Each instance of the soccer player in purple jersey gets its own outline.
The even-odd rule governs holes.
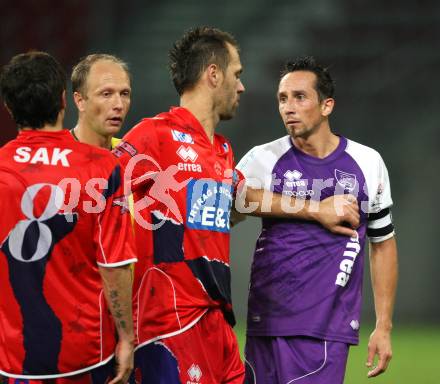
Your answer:
[[[265,214],[261,209],[254,214],[262,216],[262,231],[257,241],[252,268],[249,298],[246,355],[247,366],[246,379],[248,383],[330,383],[335,384],[343,382],[349,346],[358,343],[363,269],[363,249],[368,235],[370,243],[371,274],[377,322],[369,341],[367,363],[369,377],[377,376],[386,370],[392,354],[391,347],[392,316],[397,279],[397,251],[390,209],[392,203],[388,173],[382,158],[375,150],[333,133],[330,128],[329,118],[334,106],[334,84],[328,70],[317,64],[311,56],[287,63],[282,73],[277,94],[280,114],[289,135],[254,148],[236,166],[245,176],[248,191],[246,197],[247,203],[262,201],[254,189],[263,188],[278,198],[271,205],[277,211]],[[360,224],[344,231],[328,231],[329,227],[319,219],[314,221],[301,219],[301,215],[282,212],[280,201],[284,198],[299,203],[302,198],[308,210],[313,204],[318,208],[329,196],[355,195],[360,211]],[[377,366],[372,366],[376,354],[378,358]]]

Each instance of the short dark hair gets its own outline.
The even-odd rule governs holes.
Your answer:
[[[27,127],[35,129],[42,128],[47,124],[51,125],[55,125],[60,111],[64,108],[63,93],[66,88],[66,75],[62,67],[56,59],[45,52],[34,51],[14,56],[9,63],[4,66],[0,74],[0,93],[6,105],[11,112],[14,120],[19,128]]]
[[[212,27],[205,26],[201,26],[186,31],[182,37],[174,43],[169,53],[169,69],[173,83],[179,95],[182,95],[186,90],[190,89],[196,84],[204,70],[211,64],[216,63],[224,73],[227,69],[230,59],[227,43],[238,49],[238,43],[231,34]]]
[[[327,68],[324,67],[318,64],[313,56],[303,56],[291,61],[286,62],[281,72],[280,79],[289,73],[297,71],[307,71],[311,72],[315,74],[317,79],[315,86],[318,93],[319,99],[321,101],[327,98],[333,98],[335,90],[335,84]]]
[[[109,61],[120,65],[130,79],[131,75],[127,63],[121,59],[113,55],[99,53],[95,53],[82,58],[74,67],[72,71],[71,79],[72,85],[72,92],[78,92],[84,95],[87,93],[86,85],[88,76],[91,68],[93,64],[99,61]]]

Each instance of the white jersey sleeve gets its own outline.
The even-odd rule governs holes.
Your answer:
[[[263,189],[270,190],[273,183],[273,177],[272,173],[275,165],[282,155],[292,147],[289,135],[266,144],[252,148],[239,162],[236,167],[244,176],[246,186],[257,189]]]
[[[348,139],[347,151],[355,160],[358,163],[364,174],[366,183],[364,189],[368,197],[368,201],[361,203],[361,210],[368,214],[368,223],[367,234],[371,242],[381,242],[395,235],[390,208],[393,204],[391,196],[391,190],[388,172],[384,162],[382,158],[378,152],[368,147],[352,141]]]

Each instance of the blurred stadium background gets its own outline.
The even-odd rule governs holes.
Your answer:
[[[0,0],[0,64],[6,63],[12,55],[31,49],[45,50],[56,56],[65,66],[68,73],[81,56],[94,52],[107,52],[122,56],[130,65],[133,77],[132,107],[125,125],[125,131],[144,116],[154,115],[179,102],[169,79],[166,66],[168,49],[184,30],[196,25],[213,25],[233,33],[240,43],[244,68],[242,79],[246,88],[237,117],[233,121],[222,123],[219,130],[232,141],[238,160],[249,148],[285,135],[278,113],[275,96],[280,66],[288,58],[311,53],[329,67],[337,83],[336,108],[331,119],[331,126],[335,131],[375,148],[383,155],[390,173],[395,207],[393,212],[398,234],[400,257],[400,281],[395,313],[394,358],[388,374],[373,381],[380,383],[440,383],[438,364],[440,353],[440,317],[439,290],[440,256],[438,250],[438,207],[435,199],[439,188],[438,167],[440,163],[440,135],[438,111],[440,104],[440,52],[440,2],[433,0],[402,1],[330,0],[225,0],[221,1],[163,0],[159,2],[136,0]],[[251,256],[260,225],[258,219],[249,219],[232,231],[232,259],[234,304],[239,319],[238,334],[243,337],[246,309],[246,297]],[[368,334],[375,322],[367,267],[366,273],[361,347],[352,349],[346,383],[367,383],[364,365]],[[0,105],[0,144],[15,136],[17,131]],[[71,97],[65,126],[71,128],[75,123],[75,111]]]

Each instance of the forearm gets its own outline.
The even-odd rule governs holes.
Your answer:
[[[254,216],[306,220],[318,222],[325,228],[331,232],[342,235],[351,236],[357,236],[355,229],[359,226],[360,217],[356,198],[351,195],[334,195],[320,201],[301,199],[278,193],[273,193],[267,190],[247,188],[246,187],[237,194],[236,205],[236,210],[240,213]]]
[[[111,268],[100,267],[99,270],[102,278],[104,289],[104,293],[111,313],[114,319],[120,341],[124,341],[132,344],[134,341],[133,325],[132,310],[132,272],[129,264],[121,267]]]
[[[253,216],[265,217],[288,218],[294,218],[308,220],[314,220],[316,212],[318,209],[319,203],[315,202],[315,207],[311,204],[309,200],[299,199],[278,193],[274,193],[267,190],[259,189],[255,189],[248,187],[237,197],[236,204],[236,209],[238,212]]]
[[[370,243],[370,264],[372,285],[374,297],[376,317],[376,327],[384,330],[391,331],[392,325],[392,319],[398,276],[398,262],[396,241],[394,237],[379,243]]]

